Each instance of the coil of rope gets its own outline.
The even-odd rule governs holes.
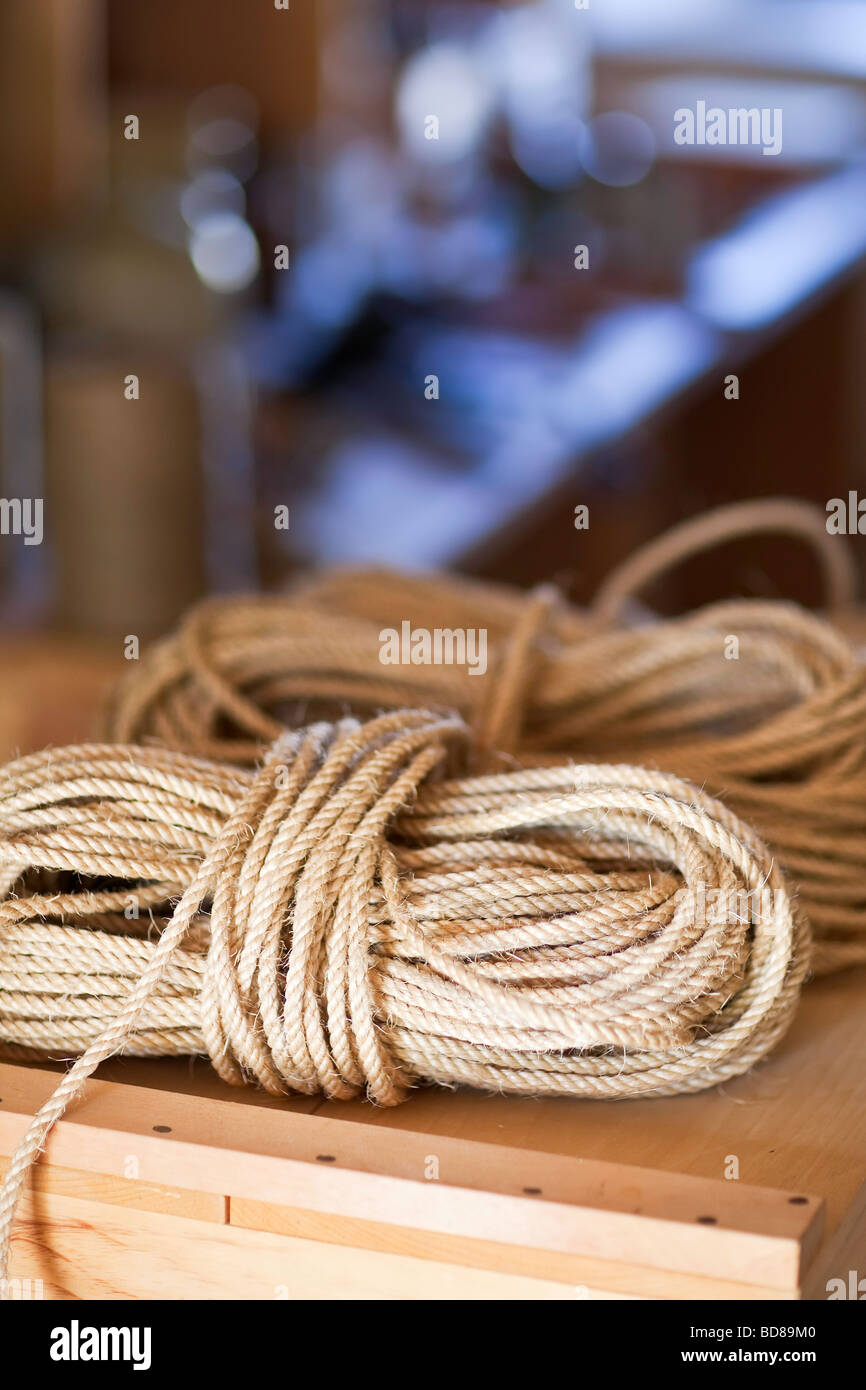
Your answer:
[[[755,827],[788,869],[814,928],[816,974],[866,962],[866,668],[851,641],[830,621],[784,601],[737,600],[710,605],[679,618],[626,627],[621,618],[635,592],[671,565],[711,544],[744,535],[780,531],[810,542],[822,565],[830,611],[842,611],[857,595],[856,577],[846,543],[827,533],[823,513],[804,503],[782,499],[737,505],[684,524],[634,556],[602,586],[592,610],[577,611],[550,588],[526,595],[500,587],[446,577],[400,576],[376,569],[316,574],[286,595],[209,601],[191,612],[175,634],[154,649],[118,692],[109,717],[108,736],[121,741],[155,740],[205,756],[251,763],[283,728],[312,718],[411,706],[456,710],[476,731],[480,770],[574,759],[638,763],[699,782]],[[379,634],[408,621],[413,628],[484,629],[488,635],[489,667],[483,676],[457,665],[382,665]]]
[[[621,1098],[695,1091],[744,1072],[772,1048],[791,1020],[809,960],[809,930],[772,855],[751,828],[700,789],[669,775],[621,765],[568,765],[466,776],[472,736],[459,717],[406,708],[362,723],[350,718],[281,734],[257,769],[238,768],[155,747],[87,745],[26,756],[1,771],[0,1039],[8,1056],[79,1055],[18,1146],[0,1191],[0,1271],[5,1275],[14,1207],[50,1129],[101,1061],[113,1055],[207,1054],[225,1081],[346,1098],[363,1093],[391,1105],[418,1079],[519,1093]]]

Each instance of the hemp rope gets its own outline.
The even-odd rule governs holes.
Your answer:
[[[833,607],[851,603],[857,587],[847,546],[826,533],[823,512],[793,500],[739,504],[685,524],[633,557],[601,587],[597,611],[578,612],[549,587],[529,595],[467,580],[397,575],[380,570],[332,571],[311,577],[287,595],[211,600],[192,610],[176,632],[151,651],[119,690],[109,717],[108,735],[125,743],[149,739],[211,757],[252,763],[283,728],[309,719],[411,706],[456,710],[472,726],[481,751],[478,768],[574,759],[625,762],[663,769],[703,785],[756,827],[794,879],[816,935],[815,974],[866,962],[866,669],[850,640],[824,619],[783,601],[737,600],[710,605],[683,617],[632,627],[609,626],[633,592],[667,566],[713,541],[778,529],[811,541],[820,557]],[[455,665],[383,666],[379,659],[379,633],[406,620],[421,628],[487,629],[489,664],[484,676]],[[738,659],[725,659],[731,636],[739,643]]]
[[[99,1064],[111,1055],[160,1056],[205,1052],[224,1081],[345,1098],[360,1094],[393,1105],[417,1079],[517,1093],[621,1098],[697,1091],[744,1072],[771,1049],[790,1023],[809,960],[808,927],[769,851],[747,824],[701,790],[672,776],[626,766],[564,765],[460,777],[472,740],[460,718],[408,708],[361,723],[352,718],[280,734],[257,770],[242,769],[155,747],[85,745],[27,756],[0,771],[0,1039],[13,1057],[79,1054],[20,1142],[0,1190],[0,1272],[5,1274],[15,1203],[50,1130]]]

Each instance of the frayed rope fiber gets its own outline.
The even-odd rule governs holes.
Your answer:
[[[0,772],[0,849],[4,894],[0,909],[0,1039],[11,1056],[79,1055],[20,1143],[0,1191],[0,1264],[5,1272],[15,1203],[50,1130],[99,1064],[113,1054],[157,1056],[205,1052],[225,1081],[346,1098],[363,1093],[382,1104],[395,1104],[418,1079],[519,1093],[621,1098],[697,1091],[744,1072],[773,1047],[791,1020],[809,960],[809,930],[771,854],[754,832],[722,804],[675,776],[619,765],[563,765],[466,777],[474,740],[460,717],[407,708],[362,723],[351,718],[283,733],[253,771],[156,747],[85,745],[22,758]]]

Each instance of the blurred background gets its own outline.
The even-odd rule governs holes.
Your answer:
[[[246,0],[2,0],[0,21],[0,495],[44,499],[44,543],[0,535],[0,617],[5,630],[90,634],[110,640],[161,633],[201,594],[280,585],[302,565],[377,561],[405,567],[452,567],[521,584],[551,578],[582,602],[614,562],[671,523],[721,501],[783,493],[825,501],[866,485],[866,10],[860,0],[562,0]],[[819,600],[813,563],[790,541],[741,544],[683,566],[650,598],[666,611],[735,592]],[[783,150],[770,158],[756,145],[676,145],[673,112],[697,104],[783,110]],[[589,507],[589,528],[575,529],[575,506]]]

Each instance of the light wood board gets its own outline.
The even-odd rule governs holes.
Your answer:
[[[640,1102],[538,1101],[423,1089],[395,1111],[302,1098],[283,1100],[223,1086],[204,1063],[113,1061],[90,1083],[85,1098],[53,1132],[34,1194],[44,1213],[44,1250],[59,1250],[74,1203],[87,1204],[93,1251],[81,1267],[99,1270],[105,1230],[142,1217],[160,1259],[171,1263],[171,1247],[206,1226],[234,1252],[238,1231],[265,1233],[288,1250],[314,1244],[332,1264],[337,1287],[362,1255],[374,1270],[398,1270],[400,1260],[421,1261],[445,1272],[430,1297],[450,1297],[464,1270],[468,1298],[477,1274],[535,1281],[535,1291],[482,1296],[549,1297],[552,1284],[566,1297],[826,1297],[826,1282],[866,1263],[866,971],[811,984],[792,1032],[772,1058],[748,1076],[699,1096]],[[32,1112],[56,1084],[56,1068],[0,1065],[0,1152],[9,1154]],[[225,1255],[226,1296],[269,1297],[249,1291],[241,1256]],[[392,1286],[384,1274],[370,1279],[369,1297],[418,1297],[400,1274]],[[163,1296],[201,1296],[182,1261]],[[85,1297],[83,1274],[54,1286]],[[31,1226],[28,1262],[33,1265],[36,1236]]]

